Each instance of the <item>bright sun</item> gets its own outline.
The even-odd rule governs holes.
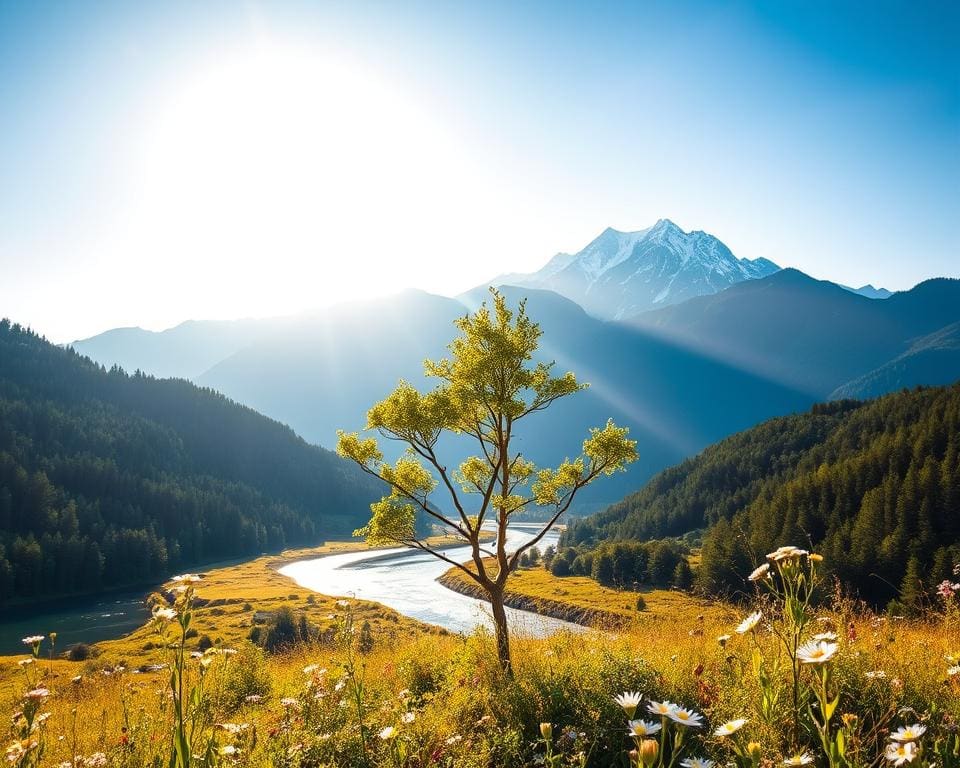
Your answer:
[[[214,305],[210,315],[246,315],[290,311],[344,298],[426,283],[422,272],[456,264],[445,260],[448,246],[492,196],[493,187],[443,126],[408,95],[350,61],[282,47],[263,46],[212,64],[161,103],[149,129],[128,232],[137,243],[138,263],[151,264],[144,249],[163,262],[163,272],[177,275],[171,300],[191,304],[201,290]],[[470,258],[469,246],[456,256]]]

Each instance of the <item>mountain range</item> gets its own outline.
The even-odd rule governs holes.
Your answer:
[[[512,304],[526,296],[530,315],[544,327],[542,356],[591,384],[590,389],[561,402],[540,417],[536,429],[524,437],[524,454],[541,463],[553,463],[575,453],[587,429],[611,418],[627,426],[639,443],[641,460],[629,470],[587,488],[577,512],[584,513],[617,501],[656,473],[724,437],[771,417],[806,409],[836,392],[853,396],[923,383],[941,383],[960,377],[960,364],[949,326],[960,321],[960,280],[932,280],[880,302],[787,268],[762,278],[742,281],[723,291],[615,322],[604,322],[557,293],[524,287],[503,287]],[[333,446],[337,429],[362,429],[367,410],[403,378],[425,388],[421,361],[443,356],[455,332],[453,321],[488,297],[479,289],[453,299],[414,291],[300,317],[279,326],[267,320],[239,350],[235,338],[218,351],[223,357],[190,378],[291,426],[311,442]],[[183,359],[215,358],[206,342],[213,334],[207,323],[175,329],[177,345],[197,344]],[[160,365],[169,360],[171,331],[161,334],[143,332],[137,365],[148,372],[151,344],[157,344]],[[447,445],[452,461],[466,454],[465,446]],[[98,353],[91,341],[74,344],[79,352]],[[126,366],[124,358],[99,360]]]
[[[637,315],[627,321],[630,325],[712,357],[763,375],[818,398],[873,396],[905,385],[950,383],[960,375],[956,357],[956,328],[947,327],[960,318],[960,280],[942,278],[929,280],[882,301],[865,298],[830,282],[816,280],[794,269],[785,269],[765,279],[742,282],[721,293],[698,297],[684,303]]]
[[[763,258],[752,260],[735,257],[727,246],[715,237],[702,231],[686,232],[668,219],[660,219],[654,226],[635,232],[622,232],[608,228],[576,254],[559,253],[535,273],[502,275],[491,281],[495,285],[507,284],[554,291],[576,302],[589,313],[602,319],[621,319],[649,309],[675,304],[696,296],[712,294],[743,281],[765,277],[780,269],[775,263]]]

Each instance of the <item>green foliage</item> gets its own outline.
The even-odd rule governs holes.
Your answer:
[[[500,293],[492,288],[493,310],[485,305],[454,322],[460,333],[449,345],[450,358],[424,362],[425,374],[439,381],[433,390],[423,395],[402,379],[392,393],[368,410],[366,426],[388,439],[407,444],[407,452],[392,465],[385,462],[375,439],[340,431],[337,451],[389,486],[389,494],[371,505],[370,523],[355,532],[373,543],[402,543],[445,557],[422,541],[416,528],[417,510],[440,523],[443,531],[456,533],[471,545],[473,562],[469,565],[454,562],[486,591],[491,602],[501,665],[509,671],[510,654],[503,594],[506,581],[528,549],[535,545],[569,508],[579,490],[600,477],[620,471],[637,458],[636,442],[627,438],[627,430],[608,421],[604,427],[591,429],[578,458],[564,460],[557,468],[538,468],[514,449],[514,439],[521,420],[586,387],[570,372],[554,377],[551,363],[532,363],[542,331],[527,315],[524,300],[514,312]],[[549,508],[539,533],[513,552],[506,552],[506,531],[510,517],[534,506]],[[450,472],[435,450],[443,433],[468,436],[480,451]],[[485,522],[494,523],[497,531],[493,563],[485,566],[480,545],[480,531]],[[435,502],[430,496],[436,488],[443,488],[443,501]],[[553,567],[563,567],[563,560],[556,559]],[[453,507],[447,514],[440,505]]]
[[[275,612],[264,631],[258,632],[258,638],[265,650],[270,653],[277,653],[289,650],[298,645],[315,640],[319,631],[309,623],[305,614],[294,612],[290,606],[282,606]]]
[[[571,526],[562,538],[565,545],[588,544],[604,540],[679,535],[708,526],[696,581],[706,593],[738,592],[757,557],[787,541],[804,541],[825,555],[831,573],[875,605],[884,605],[895,596],[911,612],[960,561],[960,383],[949,387],[908,390],[865,403],[841,401],[815,406],[809,413],[775,419],[715,444],[693,459],[657,475],[642,490],[601,513]]]
[[[223,684],[217,695],[216,702],[217,710],[228,716],[242,709],[253,696],[256,701],[264,700],[270,696],[272,688],[271,678],[263,649],[251,643],[246,643],[239,648],[234,661],[226,669]]]
[[[30,599],[157,580],[187,565],[313,542],[319,535],[348,534],[383,487],[321,449],[306,444],[289,429],[214,392],[179,380],[160,380],[138,373],[130,376],[117,367],[108,371],[68,349],[58,348],[24,328],[4,320],[0,322],[0,603],[11,598]]]

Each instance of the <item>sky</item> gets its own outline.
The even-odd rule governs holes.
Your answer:
[[[503,272],[534,271],[558,251],[578,251],[605,228],[639,230],[662,218],[718,236],[740,257],[765,257],[823,279],[903,290],[931,276],[960,276],[960,250],[953,232],[960,215],[960,5],[953,2],[687,2],[574,3],[322,2],[64,2],[0,0],[0,313],[63,343],[123,325],[160,330],[186,320],[283,315],[413,287],[453,296]]]

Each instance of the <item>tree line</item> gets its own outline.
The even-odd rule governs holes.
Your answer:
[[[369,503],[383,488],[332,454],[302,440],[292,430],[216,393],[182,380],[161,380],[137,372],[131,375],[116,367],[108,370],[71,350],[58,347],[25,328],[6,320],[0,321],[0,601],[26,600],[147,582],[194,564],[317,541],[318,537],[349,534],[366,517]]]
[[[897,611],[914,611],[960,563],[960,383],[951,386],[904,391],[866,402],[840,401],[814,406],[809,413],[775,419],[713,445],[698,456],[655,476],[642,490],[596,516],[572,523],[563,537],[563,546],[595,547],[601,542],[679,535],[706,528],[695,585],[708,594],[733,593],[744,588],[744,579],[769,550],[786,543],[812,547],[824,554],[831,573],[856,594],[880,607],[891,602]]]

